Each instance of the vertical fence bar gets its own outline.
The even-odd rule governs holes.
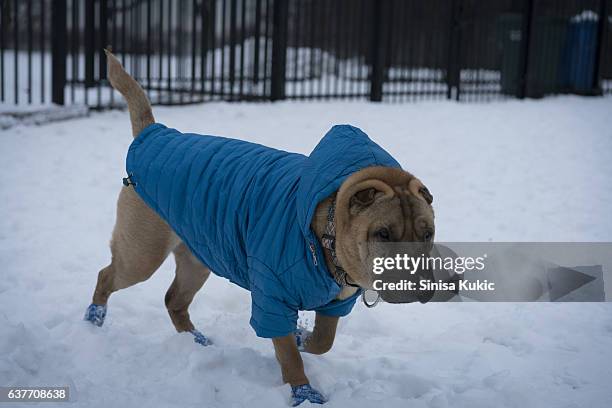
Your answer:
[[[416,86],[415,86],[417,82],[415,76],[418,67],[417,54],[417,45],[419,40],[418,33],[418,28],[416,24],[410,24],[407,28],[408,38],[407,45],[409,48],[408,53],[408,62],[406,76],[402,75],[402,81],[407,82],[407,90],[408,100],[414,101],[418,98]],[[408,13],[404,15],[404,18],[414,20],[418,14],[418,9],[416,6],[416,2],[409,2],[409,6]]]
[[[451,6],[448,45],[447,82],[447,99],[453,99],[453,90],[454,88],[457,99],[459,98],[460,80],[460,63],[459,59],[461,54],[459,49],[460,43],[460,31],[461,29],[459,19],[459,2],[462,0],[452,0]]]
[[[384,96],[385,81],[390,84],[390,89],[395,91],[397,88],[389,79],[389,74],[392,63],[393,52],[392,33],[394,21],[393,20],[396,5],[394,0],[386,0],[383,4],[382,15],[383,13],[383,21],[389,22],[383,26],[381,38],[383,44],[382,48],[383,56],[382,54],[381,72],[382,76],[381,89],[381,101],[383,100]]]
[[[208,21],[210,21],[211,30],[210,32],[211,52],[210,77],[210,99],[214,98],[215,85],[216,63],[216,47],[217,17],[217,13],[216,0],[212,0],[211,3],[211,9],[210,9]]]
[[[126,63],[127,45],[126,41],[127,19],[127,0],[117,0],[118,2],[121,1],[121,58],[121,62],[124,67],[126,67]],[[161,5],[161,0],[160,3]]]
[[[183,36],[184,27],[183,6],[179,0],[177,10],[177,22],[175,35],[177,39],[177,49],[176,53],[177,67],[177,75],[178,83],[177,90],[179,94],[179,104],[183,105],[183,100],[185,84],[186,80],[184,66],[184,56],[185,52],[183,48],[184,41]]]
[[[304,17],[303,23],[304,31],[303,44],[307,45],[308,53],[304,50],[305,61],[303,65],[303,69],[304,81],[302,82],[301,95],[305,98],[310,96],[307,89],[307,85],[312,81],[313,52],[312,29],[312,7],[308,5],[311,1],[304,4],[304,11],[303,15]],[[308,55],[308,59],[306,59],[306,55]]]
[[[315,98],[316,96],[315,87],[318,70],[317,69],[317,64],[320,54],[318,35],[319,34],[318,27],[317,14],[316,16],[317,7],[314,1],[308,2],[309,6],[308,16],[309,36],[309,53],[308,84],[307,90],[305,92],[309,98]]]
[[[168,22],[167,45],[168,50],[167,71],[167,88],[166,86],[167,94],[167,103],[171,105],[172,101],[172,61],[173,57],[172,50],[172,27],[172,8],[173,0],[168,0],[168,7],[167,14]]]
[[[200,94],[199,100],[200,102],[204,100],[205,92],[205,82],[207,75],[208,69],[207,60],[209,35],[208,34],[211,29],[211,22],[207,20],[208,13],[207,10],[207,1],[203,1],[201,4],[200,15],[201,22],[200,29],[200,53],[201,57],[200,62]]]
[[[269,63],[269,48],[270,22],[270,12],[271,8],[270,3],[273,0],[265,0],[265,21],[264,44],[264,50],[263,83],[263,92],[265,96],[271,96],[271,92],[270,87],[268,69]]]
[[[126,68],[134,78],[138,81],[139,74],[136,69],[136,47],[135,34],[137,25],[136,18],[136,12],[133,10],[137,7],[137,3],[131,2],[130,0],[126,0],[126,8],[129,12],[128,21],[129,19],[128,45],[127,50],[129,54],[129,69],[126,65]]]
[[[102,8],[106,6],[105,4],[103,5],[104,0],[98,0],[96,4],[97,8],[95,15],[97,16],[98,20],[96,23],[96,31],[99,35],[96,36],[94,42],[94,58],[97,58],[98,66],[95,84],[96,88],[97,99],[96,108],[101,110],[101,82],[102,76],[101,69],[104,62],[102,56],[102,52],[103,44],[101,35],[102,31],[102,15],[103,13]]]
[[[191,25],[191,73],[190,96],[190,102],[194,102],[195,95],[196,77],[196,22],[197,16],[196,9],[197,7],[196,0],[193,0],[191,6],[191,12],[192,16]],[[203,58],[203,56],[200,57]]]
[[[597,44],[594,68],[595,68],[593,88],[597,94],[601,94],[603,91],[601,86],[603,65],[605,58],[605,46],[607,33],[608,19],[608,0],[600,0],[598,16],[599,16],[598,23]]]
[[[345,20],[345,45],[343,57],[342,82],[342,88],[343,98],[350,99],[354,94],[353,72],[354,66],[353,56],[357,48],[355,24],[355,17],[358,10],[358,2],[351,7],[343,7],[344,13],[343,20]]]
[[[369,51],[367,36],[360,34],[360,45],[358,65],[358,72],[360,96],[367,96],[367,88],[369,73],[369,68],[367,63]],[[360,0],[360,11],[359,26],[366,28],[369,20],[369,15],[368,0]],[[366,30],[360,30],[361,33]]]
[[[288,0],[275,0],[273,8],[273,22],[272,59],[271,98],[272,101],[285,99],[286,69],[287,40],[288,26]]]
[[[352,59],[351,57],[356,45],[353,42],[354,38],[353,21],[353,14],[355,10],[355,7],[348,7],[344,10],[346,14],[345,18],[347,22],[345,25],[345,48],[343,74],[342,87],[343,97],[348,99],[353,92],[351,88],[352,83],[350,82],[351,78]]]
[[[51,32],[53,33],[52,38],[52,102],[59,105],[64,105],[64,89],[66,82],[66,18],[66,0],[55,0],[52,9],[52,25]]]
[[[111,14],[110,12],[111,24],[111,40],[109,40],[109,44],[111,47],[112,51],[115,51],[115,47],[117,42],[117,0],[111,0],[110,6]],[[109,94],[109,103],[111,107],[114,107],[114,89],[112,86],[108,86]]]
[[[32,6],[32,0],[27,0],[27,38],[28,66],[27,73],[28,85],[27,92],[28,100],[28,104],[32,104],[32,62],[33,40],[33,29]]]
[[[398,100],[402,100],[405,99],[407,93],[405,87],[407,82],[405,79],[405,74],[408,69],[405,52],[407,47],[407,39],[404,37],[406,30],[405,24],[394,24],[392,34],[394,38],[392,52],[394,55],[393,61],[396,69],[394,75],[388,79],[393,81],[397,81],[397,83],[394,87],[396,90]],[[409,11],[407,2],[400,2],[397,6],[396,13],[390,18],[400,18],[400,21],[408,21],[409,15]]]
[[[5,82],[4,78],[5,70],[4,56],[5,52],[5,36],[4,32],[7,25],[8,18],[6,17],[5,0],[0,0],[0,101],[4,103],[5,97]]]
[[[535,0],[524,0],[523,11],[523,17],[521,33],[521,50],[519,60],[519,84],[517,97],[522,99],[531,95],[529,65],[531,38]]]
[[[332,18],[333,2],[326,1],[319,4],[325,4],[325,8],[321,7],[321,21],[325,21],[322,23],[321,48],[321,58],[320,62],[321,66],[320,93],[320,97],[323,98],[328,99],[332,91],[331,88],[331,81],[329,77],[331,62],[332,37],[333,27],[331,23]]]
[[[260,46],[261,24],[261,0],[256,0],[255,11],[255,30],[254,37],[253,70],[253,84],[256,85],[258,84],[259,74],[260,52]]]
[[[83,102],[87,107],[89,104],[89,93],[87,87],[87,82],[86,77],[83,77]],[[79,25],[80,23],[81,14],[79,13],[77,17],[77,25],[78,29],[77,34],[77,39],[79,39],[81,30]],[[87,49],[86,45],[87,41],[85,37],[83,40],[83,53],[85,60],[87,59],[86,55]],[[77,49],[77,63],[80,59],[81,52],[80,49],[80,43]],[[86,61],[83,62],[84,74],[86,76],[87,63]],[[84,9],[84,18],[85,26],[87,23],[86,10]],[[80,0],[73,0],[73,4],[80,4]],[[86,33],[86,28],[87,27],[83,26],[83,33]],[[74,84],[79,84],[73,80],[71,83]],[[80,69],[76,71],[80,73]]]
[[[236,57],[236,43],[237,9],[237,0],[230,0],[229,42],[230,42],[229,67],[229,90],[230,100],[234,100],[234,85],[235,79]]]
[[[415,66],[414,75],[416,78],[416,88],[414,94],[416,100],[420,100],[424,99],[423,63],[423,53],[422,40],[423,32],[417,25],[414,34],[418,40],[415,44],[415,51],[414,56]],[[425,9],[421,8],[422,9],[417,8],[415,12],[417,16],[423,13]]]
[[[159,56],[158,59],[159,64],[158,69],[158,75],[156,83],[157,95],[157,104],[161,103],[162,99],[162,93],[163,67],[163,37],[164,39],[163,30],[163,23],[164,7],[163,0],[159,0],[159,28],[158,37],[159,41],[158,46],[158,52]]]
[[[19,1],[15,0],[13,5],[14,9],[14,21],[13,25],[14,31],[14,67],[14,103],[17,105],[19,102],[19,57],[18,59],[19,53]]]
[[[226,66],[225,61],[226,27],[226,21],[227,7],[226,0],[222,0],[221,15],[221,31],[220,46],[221,50],[220,73],[220,97],[223,98],[225,94],[225,70]]]
[[[146,5],[146,67],[146,73],[147,89],[151,89],[151,63],[152,45],[151,47],[152,39],[151,25],[152,23],[152,11],[151,0],[147,0]]]
[[[385,47],[387,44],[384,33],[385,31],[385,15],[384,11],[389,0],[374,0],[372,13],[373,19],[373,30],[371,52],[372,52],[371,61],[372,67],[370,97],[370,101],[377,102],[382,101],[382,88],[383,88],[386,53]]]
[[[99,79],[103,79],[107,77],[106,70],[106,60],[104,54],[103,49],[108,46],[108,7],[108,0],[99,0],[100,13],[99,30],[99,34],[100,46],[98,50],[97,49],[98,55],[99,68],[98,77]]]
[[[339,83],[340,85],[340,78],[339,63],[341,56],[341,28],[342,23],[340,18],[340,14],[342,9],[341,5],[339,1],[333,2],[333,16],[334,22],[332,25],[333,29],[333,33],[331,37],[332,42],[330,50],[334,56],[333,59],[333,71],[334,85],[331,93],[333,94],[332,98],[337,97],[340,92]]]
[[[78,50],[77,43],[79,35],[78,34],[78,0],[72,0],[71,5],[71,21],[70,44],[70,52],[71,60],[70,66],[71,70],[70,87],[70,99],[71,103],[75,103],[75,82],[78,77],[77,63],[78,59]]]
[[[299,0],[295,0],[291,3],[295,6],[292,14],[294,18],[292,26],[292,29],[294,33],[293,40],[293,78],[291,78],[292,84],[292,92],[291,97],[296,98],[298,93],[297,91],[299,72],[299,50],[298,46],[299,40],[299,9],[300,7]]]
[[[95,1],[91,0],[85,1],[85,16],[84,37],[85,59],[85,88],[90,87],[94,85],[94,54],[95,46],[94,42],[95,38]],[[87,92],[86,88],[85,92]]]
[[[240,63],[239,94],[239,100],[243,100],[244,98],[245,63],[244,58],[245,60],[246,32],[246,0],[242,0],[241,5],[241,26],[240,35],[241,33],[240,42]]]
[[[129,46],[128,49],[130,63],[129,73],[139,82],[141,82],[140,61],[141,50],[140,45],[140,34],[141,30],[140,15],[140,7],[143,2],[144,1],[141,0],[137,1],[129,1],[127,7],[130,13],[128,17],[129,24],[128,41]]]
[[[334,37],[334,51],[335,56],[334,61],[334,89],[333,93],[336,98],[341,94],[341,75],[340,66],[342,55],[342,50],[343,40],[342,31],[347,27],[343,27],[342,20],[342,3],[340,1],[333,3],[335,4],[334,11],[335,26]]]
[[[40,52],[40,64],[41,86],[40,90],[41,94],[40,101],[43,105],[45,101],[45,62],[46,58],[45,53],[46,49],[45,44],[45,20],[46,16],[45,9],[45,0],[40,0],[40,30],[39,34]]]

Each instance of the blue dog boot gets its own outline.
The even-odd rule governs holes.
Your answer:
[[[324,404],[327,400],[320,392],[314,389],[308,384],[304,384],[298,386],[292,387],[292,393],[291,391],[292,401],[292,406],[295,407],[299,405],[306,400],[314,404]]]
[[[107,310],[107,306],[98,305],[91,303],[87,309],[83,320],[89,321],[93,324],[99,327],[103,325]]]
[[[213,344],[211,340],[198,330],[194,329],[189,332],[194,336],[194,342],[195,342],[203,346],[208,346]]]

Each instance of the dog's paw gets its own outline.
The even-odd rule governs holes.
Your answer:
[[[303,402],[307,400],[312,403],[317,404],[324,404],[327,400],[320,392],[314,389],[308,384],[304,384],[298,386],[292,387],[292,393],[291,391],[292,401],[292,406],[295,407],[299,405]]]
[[[294,333],[296,339],[296,343],[299,351],[305,351],[305,344],[307,340],[312,334],[312,332],[303,327],[297,327]]]
[[[102,305],[98,305],[91,303],[87,309],[84,318],[84,320],[88,321],[97,326],[100,327],[103,325],[107,310],[107,307]]]
[[[208,346],[213,344],[211,340],[198,330],[194,329],[189,332],[194,336],[194,342],[195,342],[203,346]]]

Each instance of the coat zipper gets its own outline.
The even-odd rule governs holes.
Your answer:
[[[311,252],[313,260],[314,265],[317,266],[318,264],[316,253],[315,245],[311,242],[309,244],[309,248]]]

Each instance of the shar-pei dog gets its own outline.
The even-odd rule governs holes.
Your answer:
[[[369,266],[384,242],[432,242],[435,229],[431,194],[420,180],[400,167],[396,160],[358,128],[347,125],[334,126],[321,140],[309,156],[282,151],[246,141],[207,135],[185,134],[155,122],[150,104],[143,90],[111,53],[107,52],[109,82],[127,101],[134,140],[129,148],[126,161],[127,174],[118,198],[116,221],[111,242],[112,262],[99,272],[92,302],[84,318],[99,327],[104,323],[109,296],[114,292],[148,280],[172,251],[176,261],[176,275],[164,298],[168,313],[177,331],[191,333],[198,344],[210,345],[210,338],[195,328],[189,316],[188,307],[211,273],[225,278],[249,291],[252,299],[250,324],[258,336],[272,339],[284,382],[291,384],[293,406],[307,400],[313,403],[325,403],[325,397],[311,386],[305,373],[300,352],[323,354],[332,348],[339,317],[349,314],[361,292],[372,287],[375,276]],[[299,310],[316,311],[314,330],[309,331],[296,327]]]

